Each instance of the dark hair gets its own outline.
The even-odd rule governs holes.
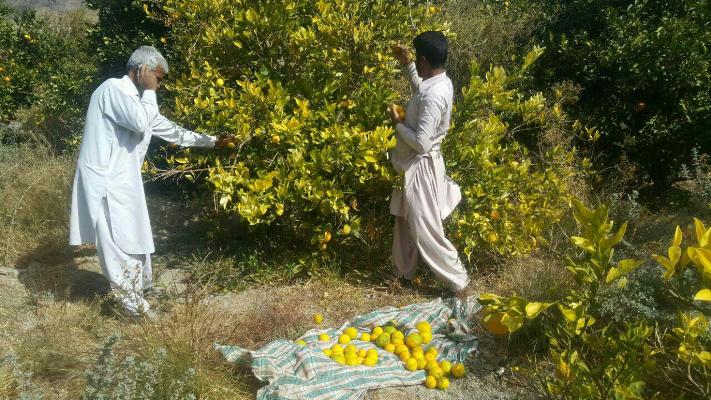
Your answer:
[[[424,56],[433,68],[443,68],[447,60],[448,47],[448,43],[447,39],[443,33],[438,31],[426,31],[418,35],[413,42],[417,57]]]

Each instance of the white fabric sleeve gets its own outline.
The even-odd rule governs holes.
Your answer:
[[[200,147],[211,148],[215,146],[216,136],[205,135],[188,130],[169,120],[159,113],[153,120],[149,127],[153,136],[178,145],[184,147]]]
[[[149,90],[144,91],[142,98],[132,95],[126,93],[119,88],[114,87],[104,92],[101,104],[104,115],[117,124],[135,133],[143,134],[150,125],[159,112],[157,104],[155,91]]]
[[[420,108],[421,112],[418,116],[417,126],[414,130],[402,123],[396,124],[396,130],[401,138],[413,149],[421,154],[428,153],[432,148],[436,130],[442,118],[446,105],[444,101],[434,96],[423,98],[420,104]]]
[[[420,78],[417,72],[416,66],[414,62],[409,62],[411,63],[406,66],[406,72],[410,81],[411,87],[412,85],[413,90],[418,90],[419,86],[422,81],[422,78]]]

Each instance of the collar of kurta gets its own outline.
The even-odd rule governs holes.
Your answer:
[[[446,72],[443,72],[439,74],[422,81],[419,86],[420,92],[424,93],[425,92],[431,87],[447,78]]]
[[[132,80],[126,75],[124,75],[121,80],[122,82],[126,87],[131,95],[135,95],[138,96],[139,92]]]

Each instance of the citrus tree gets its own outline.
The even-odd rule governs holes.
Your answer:
[[[301,236],[324,249],[332,239],[358,234],[361,215],[369,210],[386,208],[384,201],[392,186],[393,177],[386,154],[396,143],[385,111],[388,104],[399,100],[396,64],[390,54],[392,45],[397,42],[409,42],[419,31],[433,26],[431,21],[437,10],[421,4],[409,8],[407,3],[379,0],[356,2],[337,0],[246,1],[200,1],[166,0],[147,9],[151,16],[161,19],[171,30],[167,40],[175,59],[181,60],[177,73],[168,87],[175,99],[174,112],[177,119],[200,131],[233,136],[232,148],[221,153],[184,151],[169,157],[168,167],[183,172],[189,180],[202,173],[213,190],[220,207],[228,212],[238,214],[251,225],[270,224],[277,220],[287,221]]]
[[[509,74],[503,67],[493,66],[484,74],[476,61],[471,64],[471,78],[469,84],[464,87],[461,100],[457,103],[453,127],[445,143],[445,155],[452,178],[461,185],[464,199],[454,218],[455,238],[467,256],[482,249],[490,249],[499,254],[511,255],[526,254],[546,241],[546,236],[565,213],[573,182],[585,178],[588,172],[589,162],[586,158],[578,160],[570,141],[577,136],[587,141],[596,141],[600,134],[595,129],[583,127],[579,122],[570,120],[564,111],[565,95],[560,89],[552,100],[545,98],[542,93],[527,93],[517,88],[517,83],[544,52],[542,48],[535,47],[524,58],[520,66]]]

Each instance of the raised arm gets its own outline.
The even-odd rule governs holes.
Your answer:
[[[138,134],[143,134],[157,115],[160,113],[157,104],[155,91],[151,90],[145,90],[141,99],[136,95],[132,95],[122,90],[118,87],[114,86],[107,89],[103,94],[101,101],[101,105],[104,115],[117,124],[129,130]]]
[[[201,147],[210,148],[215,147],[217,138],[209,135],[205,135],[188,130],[169,120],[159,113],[150,124],[150,128],[152,135],[168,142],[176,144],[183,147]]]

